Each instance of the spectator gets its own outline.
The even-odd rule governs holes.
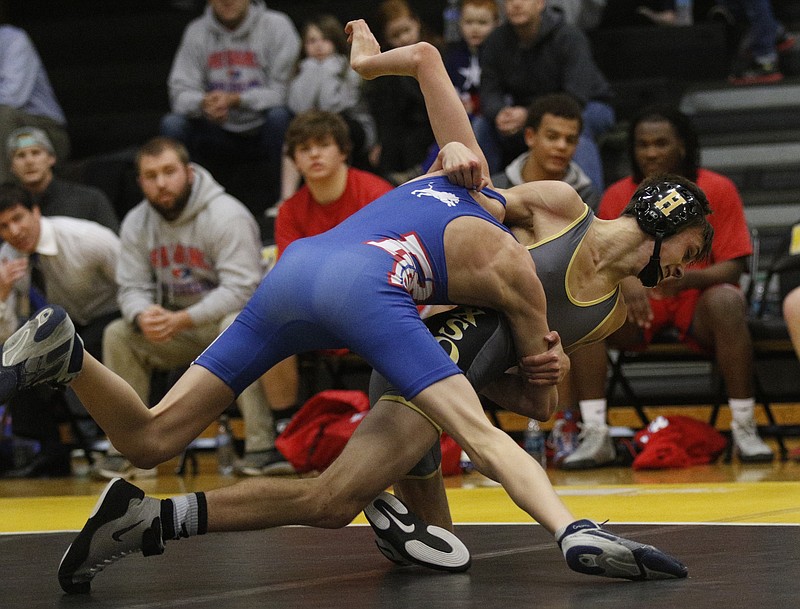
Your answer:
[[[296,116],[288,128],[286,139],[286,151],[303,179],[304,185],[280,206],[275,226],[275,238],[279,257],[293,241],[322,233],[332,228],[369,203],[392,189],[392,185],[374,174],[347,166],[347,160],[352,145],[346,123],[339,115],[328,112],[311,110]],[[269,393],[277,434],[298,409],[298,369],[296,356],[292,356],[266,373],[261,379],[270,389]]]
[[[253,216],[239,201],[228,195],[205,169],[189,161],[188,153],[182,143],[159,136],[144,144],[137,153],[138,181],[146,198],[127,214],[121,226],[121,253],[116,275],[119,291],[119,303],[123,318],[111,323],[106,329],[103,340],[104,363],[129,383],[144,402],[150,403],[151,375],[154,370],[168,370],[189,365],[232,320],[251,295],[261,279],[259,229]],[[259,387],[254,383],[241,394],[238,404],[246,421],[245,451],[262,452],[269,457],[272,472],[287,472],[288,464],[274,448],[271,422],[263,419],[268,410]],[[113,448],[95,470],[100,477],[142,477],[155,474],[155,470],[138,470]]]
[[[299,54],[300,39],[292,21],[284,14],[267,8],[261,0],[210,0],[204,14],[188,25],[174,60],[168,80],[168,86],[172,112],[162,119],[161,133],[185,143],[194,159],[206,163],[236,159],[262,159],[266,162],[268,181],[271,191],[264,196],[265,208],[281,199],[280,179],[283,138],[291,116],[286,104],[287,85]]]
[[[486,38],[499,23],[499,10],[496,0],[462,0],[459,21],[460,40],[450,45],[443,55],[446,69],[463,102],[480,147],[484,152],[491,172],[497,172],[502,166],[498,146],[492,125],[483,116],[480,103],[480,89],[481,71],[480,60],[481,48]]]
[[[295,115],[313,109],[339,113],[348,124],[353,145],[352,157],[354,166],[367,169],[369,152],[377,142],[375,122],[362,95],[363,80],[349,65],[349,51],[343,24],[333,15],[319,15],[308,19],[302,27],[303,52],[297,73],[289,85],[288,106]],[[292,163],[288,157],[284,157],[287,162]]]
[[[5,142],[14,129],[24,126],[35,126],[46,132],[53,143],[57,158],[63,161],[69,158],[70,146],[64,114],[55,96],[40,57],[27,34],[21,29],[8,25],[0,25],[0,142]],[[0,161],[0,183],[10,179],[9,160],[4,156]]]
[[[427,115],[424,98],[416,80],[407,76],[388,76],[367,82],[365,92],[377,126],[379,146],[374,150],[371,162],[381,175],[395,186],[423,173],[423,166],[428,158],[435,140]],[[376,21],[382,49],[389,49],[410,45],[430,38],[420,19],[405,0],[385,0],[378,6]]]
[[[581,107],[576,100],[567,94],[558,93],[538,97],[528,109],[524,132],[525,142],[528,149],[508,165],[503,172],[492,176],[494,185],[503,189],[526,182],[541,180],[559,180],[570,184],[593,210],[597,209],[600,198],[591,181],[573,159],[582,127]]]
[[[607,0],[548,0],[548,6],[554,8],[562,13],[565,21],[580,28],[585,31],[596,29],[602,20]]]
[[[583,105],[583,129],[575,155],[575,161],[590,177],[598,192],[603,192],[603,169],[597,141],[616,121],[610,102],[613,91],[593,60],[586,35],[577,27],[567,24],[557,11],[545,8],[545,0],[505,0],[506,22],[496,28],[484,43],[482,61],[481,99],[484,115],[494,123],[499,139],[504,161],[509,162],[525,150],[523,135],[528,106],[537,96],[557,92],[568,92]]]
[[[764,84],[782,81],[783,75],[779,66],[779,54],[789,51],[794,45],[796,39],[788,33],[783,25],[776,20],[770,0],[717,0],[716,6],[712,8],[712,16],[721,17],[726,24],[735,29],[738,24],[746,23],[729,81],[736,85]]]
[[[752,343],[746,319],[745,298],[737,283],[752,249],[742,201],[733,182],[720,174],[699,167],[699,151],[696,133],[687,117],[671,107],[654,106],[643,109],[630,125],[629,148],[633,173],[609,187],[601,200],[598,217],[606,219],[616,218],[643,178],[667,172],[681,175],[697,182],[707,195],[713,212],[709,218],[715,232],[709,260],[688,267],[682,277],[666,279],[659,287],[648,291],[636,279],[622,283],[623,294],[628,305],[628,322],[608,339],[616,347],[645,346],[665,330],[676,330],[680,341],[699,351],[713,353],[727,390],[732,417],[731,427],[734,447],[743,462],[770,461],[774,454],[758,435],[754,415]],[[576,469],[607,464],[614,460],[615,452],[606,422],[606,352],[603,343],[577,350],[573,355],[571,372],[583,422],[581,446],[563,461],[562,468]]]
[[[119,220],[110,201],[103,191],[97,188],[64,180],[54,175],[53,169],[57,161],[54,148],[48,136],[43,130],[33,127],[24,127],[14,130],[7,139],[6,150],[10,163],[11,172],[25,190],[30,194],[44,216],[69,216],[94,221],[118,233],[119,229]]]
[[[49,218],[42,216],[40,209],[29,193],[17,185],[8,183],[0,186],[0,237],[4,242],[0,248],[0,342],[4,342],[28,317],[46,302],[62,305],[73,319],[86,349],[96,357],[102,357],[101,343],[103,330],[108,323],[119,316],[116,298],[115,268],[119,251],[119,240],[114,232],[94,222],[61,216]],[[66,408],[83,408],[71,390],[65,392],[45,385],[22,392],[9,401],[15,435],[32,438],[40,443],[40,452],[28,463],[5,474],[12,477],[67,476],[71,473],[70,451],[60,440],[57,412]]]

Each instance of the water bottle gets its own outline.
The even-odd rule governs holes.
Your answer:
[[[545,434],[541,429],[538,422],[534,419],[529,419],[524,435],[524,441],[523,446],[526,452],[544,468],[546,468],[546,457]]]
[[[459,23],[460,13],[459,0],[448,0],[443,13],[443,33],[446,44],[457,42],[461,39]]]
[[[233,474],[235,458],[236,457],[233,442],[233,437],[228,417],[223,415],[219,420],[216,441],[216,452],[218,463],[218,470],[221,475],[228,476]]]
[[[675,0],[674,7],[675,5],[675,24],[681,26],[690,26],[693,22],[693,0]]]

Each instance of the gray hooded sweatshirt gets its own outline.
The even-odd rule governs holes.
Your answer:
[[[179,217],[170,223],[156,212],[147,200],[143,200],[127,214],[121,225],[121,249],[116,276],[119,285],[118,300],[123,317],[132,323],[137,315],[152,304],[159,304],[170,310],[187,310],[196,325],[218,322],[222,317],[243,307],[261,280],[260,252],[261,248],[259,228],[250,211],[239,201],[226,193],[221,185],[202,167],[192,163],[195,176],[188,204]]]
[[[252,131],[264,124],[263,113],[267,108],[285,105],[287,88],[300,52],[300,37],[291,19],[283,13],[269,9],[259,0],[253,0],[244,21],[233,31],[229,31],[217,21],[210,6],[206,7],[204,14],[190,23],[185,31],[167,80],[172,112],[194,118],[200,117],[202,100],[206,93],[216,90],[239,93],[241,98],[240,106],[231,110],[227,122],[222,126],[227,130],[239,133]]]
[[[600,199],[590,179],[585,173],[574,161],[570,161],[566,174],[561,180],[574,188],[585,202],[593,211],[597,209]],[[507,188],[521,184],[525,181],[522,176],[522,171],[530,152],[525,152],[513,160],[504,171],[492,175],[493,185],[499,188]]]

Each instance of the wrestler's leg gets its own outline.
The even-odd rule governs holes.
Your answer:
[[[84,356],[83,370],[70,385],[93,418],[109,437],[110,441],[138,467],[150,468],[178,454],[228,407],[234,399],[234,392],[216,376],[200,366],[191,366],[178,380],[163,399],[153,409],[148,409],[133,389],[120,377],[104,366],[87,352]]]
[[[576,520],[555,492],[544,470],[505,432],[493,426],[487,418],[476,394],[464,376],[455,374],[433,384],[414,397],[414,404],[452,436],[467,453],[478,470],[488,477],[501,483],[514,502],[552,533]]]
[[[416,412],[392,402],[379,401],[359,425],[338,458],[319,477],[302,479],[258,478],[207,492],[209,532],[258,529],[289,524],[299,524],[329,528],[337,528],[346,525],[374,498],[413,467],[437,439],[438,434],[431,424]]]
[[[441,527],[448,530],[453,531],[452,518],[440,466],[432,475],[424,478],[403,478],[394,483],[393,488],[395,494],[406,504],[408,508],[422,520],[429,524]]]

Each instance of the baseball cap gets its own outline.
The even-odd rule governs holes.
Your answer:
[[[43,130],[33,127],[25,127],[14,130],[9,136],[6,143],[6,151],[9,158],[19,149],[34,146],[40,146],[46,149],[50,154],[55,155],[53,146],[48,136]]]

